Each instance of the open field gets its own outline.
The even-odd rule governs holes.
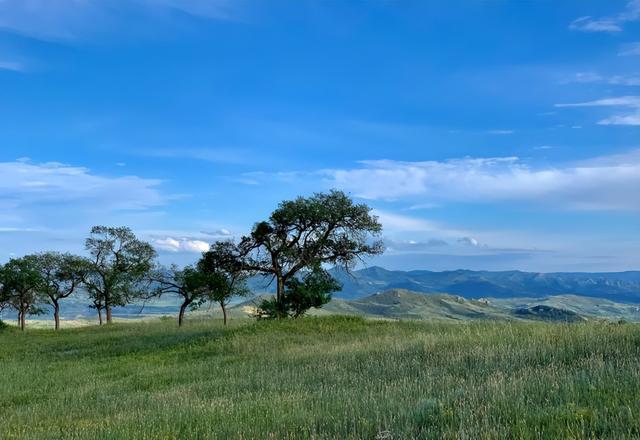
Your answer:
[[[478,321],[463,324],[371,321],[345,317],[323,317],[281,322],[234,321],[226,330],[218,322],[193,320],[180,330],[171,319],[64,330],[59,333],[34,328],[22,335],[13,328],[0,332],[0,409],[2,416],[0,439],[72,438],[371,438],[636,438],[640,436],[640,325],[633,324],[558,324]]]

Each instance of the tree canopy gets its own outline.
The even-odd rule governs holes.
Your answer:
[[[193,266],[187,266],[180,270],[177,265],[173,265],[169,268],[160,268],[154,271],[151,277],[155,287],[154,296],[160,296],[169,293],[179,296],[182,302],[181,303],[178,316],[178,325],[182,326],[187,308],[196,309],[209,300],[209,285],[212,283],[207,279],[207,275]]]
[[[250,292],[246,286],[246,281],[250,273],[247,269],[242,259],[238,257],[238,248],[233,242],[227,241],[218,241],[211,246],[210,250],[204,253],[197,266],[200,271],[205,274],[210,284],[209,289],[210,299],[219,304],[222,310],[224,324],[226,325],[228,317],[227,314],[227,307],[230,299],[237,296],[247,296]]]
[[[96,226],[91,229],[90,237],[86,239],[85,247],[91,256],[85,260],[85,269],[83,277],[83,285],[89,293],[96,307],[105,309],[107,323],[112,322],[112,307],[125,305],[135,298],[143,295],[143,288],[144,282],[152,268],[156,252],[149,243],[139,240],[128,227],[116,227]]]
[[[365,257],[383,253],[383,243],[378,240],[382,227],[377,218],[366,204],[356,204],[343,192],[334,190],[327,193],[317,193],[309,197],[299,197],[295,200],[282,202],[270,216],[268,220],[257,223],[249,236],[243,237],[238,246],[239,253],[243,256],[246,267],[257,272],[273,276],[277,287],[276,301],[283,307],[285,300],[286,283],[293,279],[299,272],[305,270],[312,271],[324,265],[340,266],[348,270]]]
[[[57,330],[60,326],[60,301],[68,297],[74,293],[81,284],[86,267],[84,260],[80,257],[69,254],[64,254],[56,252],[47,252],[33,255],[36,268],[40,275],[40,284],[39,291],[45,301],[53,307],[55,328]]]
[[[19,258],[12,259],[1,268],[0,277],[2,287],[1,302],[17,311],[19,324],[20,328],[24,331],[26,323],[26,316],[30,315],[43,313],[43,311],[38,305],[41,301],[41,294],[42,278],[38,268],[38,262],[34,255],[30,255]]]

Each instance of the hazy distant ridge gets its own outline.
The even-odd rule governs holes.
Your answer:
[[[342,271],[333,271],[334,275],[343,283],[343,291],[335,296],[342,298],[351,299],[358,298],[392,289],[404,289],[416,292],[444,292],[470,298],[480,298],[484,297],[503,298],[525,297],[538,298],[554,295],[571,294],[640,304],[640,271],[609,273],[536,273],[516,271],[495,272],[462,270],[437,272],[423,270],[411,271],[392,271],[375,266],[348,274]]]

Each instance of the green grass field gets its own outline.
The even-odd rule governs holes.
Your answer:
[[[0,439],[63,438],[117,439],[254,438],[400,439],[421,438],[615,438],[640,438],[640,326],[635,324],[556,324],[477,321],[465,324],[373,321],[344,317],[324,317],[282,322],[234,321],[229,329],[210,321],[192,321],[179,330],[172,319],[64,330],[57,334],[49,330],[32,330],[22,334],[13,328],[0,331]]]

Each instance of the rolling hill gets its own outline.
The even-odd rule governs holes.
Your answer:
[[[387,291],[352,300],[335,298],[321,309],[312,309],[309,314],[314,316],[337,315],[347,315],[378,319],[400,319],[449,321],[490,320],[514,320],[560,322],[579,322],[596,319],[640,321],[640,306],[575,296],[554,296],[543,298],[506,299],[484,299],[480,300],[466,299],[460,296],[440,293],[419,293],[396,288]],[[231,308],[234,316],[248,316],[252,314],[263,295],[243,302]]]

